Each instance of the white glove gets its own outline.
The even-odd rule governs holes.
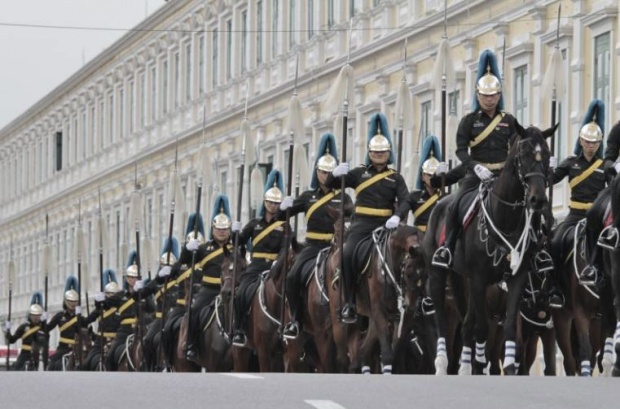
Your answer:
[[[557,166],[557,158],[555,156],[551,156],[549,160],[549,166],[551,169],[555,169]]]
[[[293,198],[290,196],[286,196],[282,201],[280,204],[280,210],[286,210],[291,207],[292,207],[293,203]]]
[[[145,281],[143,280],[140,280],[136,281],[133,288],[134,288],[134,291],[138,291],[144,288],[145,284]]]
[[[103,302],[105,299],[105,293],[103,292],[97,292],[96,294],[95,292],[94,298],[96,302]]]
[[[435,172],[437,175],[441,175],[447,173],[448,169],[448,164],[445,162],[440,162],[437,167]]]
[[[200,245],[200,241],[196,239],[190,239],[188,243],[187,241],[186,248],[189,251],[197,251]]]
[[[41,316],[41,322],[46,322],[48,319],[48,313],[45,311],[44,310]]]
[[[81,306],[76,306],[75,310],[75,314],[77,315],[81,315],[82,309],[81,311]]]
[[[237,221],[234,221],[231,228],[232,232],[240,232],[242,227],[241,222]]]
[[[346,162],[342,162],[344,163],[341,163],[335,167],[332,173],[334,177],[338,177],[346,175],[349,171],[349,164]]]
[[[160,269],[158,273],[158,277],[163,278],[164,278],[168,277],[171,273],[171,266],[167,265],[165,265]]]
[[[385,228],[389,229],[393,229],[397,228],[400,222],[400,217],[396,215],[393,215],[387,220],[385,224]]]
[[[480,164],[476,164],[474,168],[474,171],[480,180],[485,181],[489,180],[493,178],[493,174],[489,169],[484,166]]]
[[[4,328],[5,332],[9,332],[11,329],[11,323],[10,321],[6,321],[4,325]]]
[[[616,173],[620,173],[620,162],[615,162],[613,166],[616,172]]]

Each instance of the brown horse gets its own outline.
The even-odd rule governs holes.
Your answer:
[[[76,333],[75,338],[75,342],[73,345],[72,352],[65,355],[62,359],[62,367],[63,371],[71,371],[79,369],[79,365],[86,362],[86,357],[93,346],[92,335],[91,330],[87,327],[81,327]]]
[[[280,317],[281,313],[283,283],[286,275],[284,268],[285,264],[289,266],[293,263],[295,254],[299,251],[297,243],[294,239],[288,249],[283,248],[269,270],[262,275],[258,287],[251,300],[250,319],[247,337],[247,345],[243,347],[233,347],[233,367],[236,372],[249,372],[253,352],[257,355],[260,372],[280,372],[284,371],[283,354],[283,347],[278,329],[281,327],[284,317]],[[284,257],[288,257],[287,262],[284,264]]]

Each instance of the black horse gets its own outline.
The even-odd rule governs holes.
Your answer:
[[[557,126],[544,131],[534,127],[524,128],[517,125],[517,133],[510,139],[510,150],[501,175],[490,185],[485,185],[486,193],[479,203],[479,210],[469,226],[460,237],[456,247],[454,262],[454,271],[468,279],[468,291],[467,312],[463,325],[463,351],[461,355],[461,375],[470,373],[475,338],[475,358],[477,372],[481,372],[486,365],[486,343],[489,331],[487,317],[486,289],[490,285],[504,281],[507,290],[506,309],[506,318],[504,322],[505,346],[504,373],[516,374],[515,358],[517,337],[516,320],[520,298],[527,279],[526,271],[531,268],[529,260],[533,259],[536,244],[536,236],[532,222],[534,214],[544,210],[548,201],[546,194],[548,182],[550,152],[546,139],[554,133]],[[443,229],[443,223],[436,223],[435,228]],[[444,301],[433,299],[436,306]],[[445,328],[445,323],[439,323],[438,328]],[[466,201],[462,199],[460,206],[464,207]],[[436,217],[434,210],[431,219]],[[426,235],[437,237],[438,234]]]

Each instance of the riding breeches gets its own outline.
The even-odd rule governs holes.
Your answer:
[[[207,286],[203,285],[200,290],[196,295],[191,307],[191,322],[189,322],[188,333],[188,344],[195,344],[199,337],[201,320],[201,313],[203,309],[208,307],[211,302],[216,298],[220,291],[220,286]]]
[[[299,305],[303,298],[302,293],[303,284],[302,280],[305,267],[308,263],[314,263],[319,252],[323,249],[329,246],[329,242],[320,242],[314,241],[307,244],[300,253],[296,255],[294,262],[286,277],[286,295],[291,313],[292,319],[298,321],[303,314],[299,309]]]
[[[459,189],[455,194],[455,198],[452,203],[446,218],[446,237],[445,246],[453,250],[457,239],[461,231],[461,223],[459,219],[459,205],[462,198],[468,193],[478,188],[480,184],[480,180],[473,172],[468,172],[465,177],[461,180]]]

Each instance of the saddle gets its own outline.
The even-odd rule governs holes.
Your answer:
[[[324,283],[325,273],[326,267],[326,263],[329,252],[329,246],[319,252],[316,258],[307,262],[302,268],[301,276],[301,280],[305,287],[307,287],[312,279],[313,273],[317,274],[319,278],[320,282]]]
[[[480,210],[480,204],[483,197],[486,197],[486,189],[481,192],[477,189],[473,189],[464,193],[460,200],[451,203],[449,208],[447,210],[450,214],[453,210],[453,206],[458,206],[457,211],[458,219],[462,226],[462,231],[466,231]],[[447,234],[446,229],[446,223],[444,222],[441,226],[441,230],[438,239],[438,245],[442,246],[445,242]]]
[[[369,236],[363,240],[358,243],[354,251],[353,261],[353,271],[358,271],[358,279],[364,275],[365,275],[369,268],[371,259],[373,252],[374,243],[371,236]]]

